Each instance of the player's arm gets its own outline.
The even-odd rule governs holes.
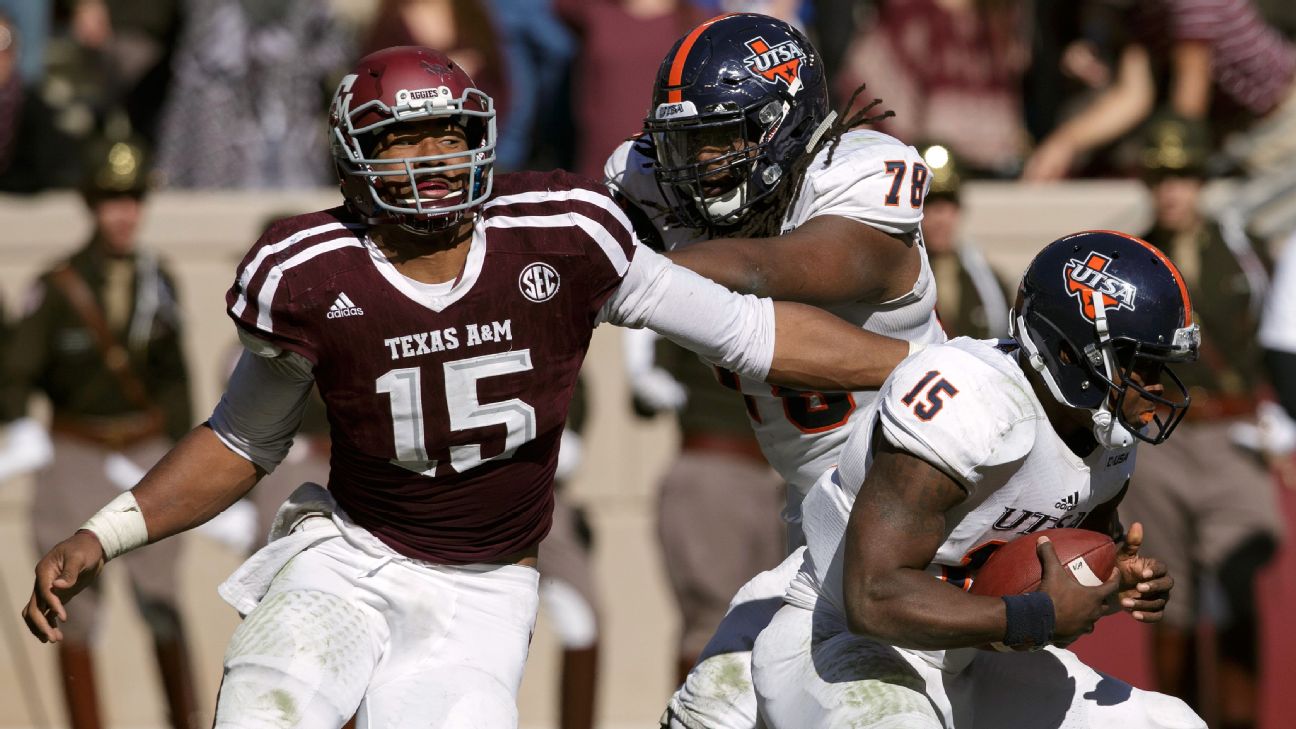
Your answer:
[[[966,493],[951,477],[917,457],[897,449],[878,433],[876,455],[857,497],[847,525],[843,585],[848,623],[852,632],[869,635],[897,646],[921,649],[941,649],[982,645],[1002,640],[1006,629],[1006,607],[1001,599],[972,595],[923,571],[936,554],[946,532],[945,513],[965,499]]]
[[[297,355],[262,357],[245,352],[209,422],[190,431],[149,471],[137,486],[112,500],[73,535],[54,547],[36,566],[33,593],[22,613],[30,631],[44,642],[62,640],[58,622],[68,620],[65,602],[92,582],[106,561],[136,548],[198,526],[223,511],[249,491],[264,473],[273,469],[291,446],[310,388],[309,363]]]
[[[1132,129],[1152,112],[1156,96],[1156,86],[1147,49],[1137,44],[1130,44],[1121,52],[1114,82],[1080,113],[1062,125],[1042,141],[1027,161],[1023,173],[1023,179],[1030,181],[1054,181],[1065,177],[1077,156],[1115,140]]]
[[[819,215],[783,235],[764,239],[715,239],[667,253],[671,260],[735,291],[776,299],[824,306],[846,302],[882,302],[899,297],[911,290],[919,274],[921,261],[914,243],[904,237],[889,234],[862,222],[835,215]]]
[[[735,293],[682,267],[673,265],[662,256],[641,248],[637,252],[620,284],[602,308],[601,319],[623,326],[650,328],[719,365],[743,375],[791,387],[818,390],[853,390],[879,386],[890,372],[910,352],[910,344],[862,330],[818,308]]]
[[[849,629],[903,647],[931,650],[978,646],[996,642],[1021,645],[1025,636],[1035,636],[1026,642],[1068,641],[1090,630],[1094,622],[1102,616],[1104,600],[1115,588],[1115,580],[1102,587],[1084,587],[1069,576],[1046,541],[1038,547],[1044,575],[1041,591],[1047,598],[1034,593],[1022,603],[1023,597],[1004,598],[972,595],[925,572],[946,536],[946,513],[965,498],[966,492],[953,478],[921,458],[898,449],[878,433],[876,455],[860,490],[847,525],[843,585]]]
[[[899,363],[913,351],[910,343],[864,330],[817,307],[789,302],[775,301],[773,305],[775,324],[774,350],[768,373],[764,379],[773,384],[801,389],[825,391],[859,390],[879,387]]]

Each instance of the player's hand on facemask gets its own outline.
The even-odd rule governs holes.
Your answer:
[[[1060,561],[1051,542],[1045,537],[1040,537],[1036,550],[1043,570],[1040,590],[1048,594],[1053,602],[1055,616],[1053,638],[1055,643],[1067,644],[1082,635],[1091,632],[1097,620],[1105,614],[1104,607],[1107,600],[1120,588],[1119,571],[1115,571],[1105,583],[1094,587],[1082,585]]]
[[[1166,565],[1159,560],[1138,554],[1144,537],[1142,524],[1135,522],[1128,530],[1125,541],[1117,556],[1116,568],[1120,578],[1120,590],[1117,597],[1120,608],[1130,612],[1135,619],[1142,622],[1151,623],[1160,621],[1174,583]]]
[[[28,629],[43,642],[59,642],[63,636],[59,625],[68,620],[66,604],[73,597],[92,583],[102,569],[105,562],[102,545],[92,532],[78,531],[49,551],[36,566],[33,594],[21,613]]]

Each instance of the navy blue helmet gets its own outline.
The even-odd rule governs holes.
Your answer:
[[[1112,231],[1087,231],[1063,237],[1040,250],[1023,276],[1010,321],[1013,333],[1056,399],[1065,405],[1093,411],[1095,434],[1104,446],[1132,444],[1134,437],[1154,444],[1165,441],[1186,412],[1190,399],[1182,382],[1166,365],[1197,359],[1200,337],[1183,277],[1173,263],[1157,248],[1138,238]],[[1131,388],[1158,407],[1149,423],[1128,423],[1121,407]],[[1163,374],[1169,378],[1164,395],[1153,394],[1129,377],[1130,372],[1138,372],[1144,382]]]
[[[774,193],[788,176],[793,163],[813,148],[829,124],[828,96],[822,60],[805,35],[783,21],[756,13],[720,15],[699,25],[672,47],[659,68],[645,126],[654,147],[656,179],[676,216],[689,227],[709,229],[733,227],[754,207]]]

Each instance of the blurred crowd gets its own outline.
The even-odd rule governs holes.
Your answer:
[[[1210,174],[1272,174],[1296,146],[1296,49],[1291,40],[1296,13],[1282,0],[1087,0],[1073,3],[1056,0],[341,0],[2,0],[0,4],[0,191],[25,192],[72,186],[78,178],[81,148],[94,137],[140,137],[155,157],[156,185],[165,188],[275,188],[329,185],[333,179],[322,140],[326,103],[334,84],[351,61],[376,47],[412,43],[448,51],[496,101],[501,120],[500,166],[505,170],[560,166],[595,175],[614,143],[638,131],[660,52],[701,19],[722,11],[749,10],[782,17],[806,29],[821,48],[839,105],[862,83],[896,113],[881,129],[908,141],[941,140],[962,158],[968,178],[1052,180],[1070,176],[1129,176],[1140,166],[1133,141],[1156,113],[1175,115],[1200,128],[1211,145]]]
[[[1150,450],[1141,496],[1127,505],[1168,540],[1156,550],[1185,575],[1180,614],[1157,631],[1155,664],[1163,690],[1196,697],[1196,606],[1223,595],[1220,726],[1252,726],[1258,662],[1253,580],[1277,550],[1283,529],[1268,468],[1275,443],[1296,441],[1279,401],[1296,409],[1296,346],[1288,286],[1270,285],[1271,263],[1296,217],[1296,138],[1296,4],[1284,0],[310,0],[0,0],[0,192],[15,194],[79,188],[96,219],[95,239],[64,268],[79,268],[106,310],[105,332],[152,331],[152,349],[138,350],[140,376],[187,388],[175,296],[165,269],[132,249],[141,198],[149,189],[270,189],[327,187],[336,183],[325,138],[327,102],[344,70],[365,53],[390,45],[417,44],[445,51],[496,101],[501,129],[497,167],[503,171],[562,167],[599,178],[609,151],[641,130],[655,72],[666,50],[699,21],[723,11],[756,11],[787,19],[808,31],[823,54],[837,106],[880,99],[895,113],[878,127],[920,148],[934,173],[924,227],[940,294],[940,313],[951,335],[1004,336],[1013,272],[995,272],[961,232],[962,186],[972,180],[1022,180],[1038,184],[1075,177],[1132,178],[1145,182],[1154,202],[1154,225],[1140,234],[1171,255],[1185,272],[1208,339],[1193,387],[1193,416],[1172,445]],[[680,672],[688,669],[735,588],[778,556],[777,482],[764,464],[735,399],[711,406],[717,387],[695,361],[659,352],[657,365],[629,363],[640,413],[677,412],[685,454],[663,483],[662,538],[668,564],[687,565],[686,536],[669,532],[689,515],[710,526],[726,516],[770,553],[745,550],[754,563],[735,565],[730,585],[694,582],[683,565],[669,575],[681,599]],[[188,406],[165,414],[133,394],[140,384],[104,364],[108,343],[82,343],[83,362],[39,358],[39,346],[21,347],[24,385],[44,391],[59,412],[94,417],[125,412],[146,416],[129,442],[107,443],[71,419],[55,425],[54,447],[78,456],[87,442],[146,461],[192,421]],[[174,726],[195,726],[193,689],[175,595],[173,556],[152,549],[153,562],[136,565],[135,590],[153,633]],[[587,564],[580,564],[573,594],[550,591],[555,610],[578,616],[559,625],[566,653],[565,727],[592,724],[598,614]],[[62,514],[55,487],[83,464],[63,456],[45,474],[36,516],[58,534],[85,517]],[[88,319],[76,305],[29,310],[12,334],[38,341],[61,320]],[[78,727],[97,726],[92,678],[65,684],[71,716]],[[584,516],[560,503],[560,521],[578,563],[591,544]],[[289,485],[327,468],[323,419],[298,454],[316,470],[282,479]],[[91,675],[87,634],[61,656],[66,677]],[[718,466],[699,451],[732,459],[733,481],[702,497],[690,483],[721,483]],[[1205,205],[1202,188],[1212,179],[1230,180],[1225,204]],[[748,514],[733,513],[743,491],[762,494]],[[1279,276],[1294,276],[1296,245],[1288,245]],[[4,403],[7,422],[23,417],[26,402]],[[65,286],[53,272],[43,281],[51,291]],[[1199,481],[1229,488],[1181,491]],[[274,504],[260,507],[260,535]],[[657,367],[675,370],[663,385]],[[1272,216],[1259,236],[1255,222]]]

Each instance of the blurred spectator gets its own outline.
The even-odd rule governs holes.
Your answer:
[[[374,23],[362,48],[362,55],[392,46],[419,45],[443,52],[464,69],[482,90],[493,99],[499,128],[507,128],[509,124],[508,113],[510,105],[504,51],[485,0],[381,0]]]
[[[778,564],[784,556],[785,527],[780,517],[783,500],[783,483],[764,458],[744,410],[742,393],[717,383],[718,371],[683,349],[647,330],[628,330],[622,334],[635,412],[646,418],[666,411],[675,413],[681,434],[680,450],[661,482],[657,518],[659,543],[681,621],[673,681],[682,683],[725,615],[733,595],[753,576]]]
[[[572,77],[574,112],[578,131],[575,172],[601,179],[606,158],[621,142],[640,133],[647,110],[644,100],[650,98],[656,72],[663,56],[679,38],[689,32],[705,15],[683,0],[556,0],[559,15],[574,31],[578,39],[579,49]]]
[[[1296,38],[1296,4],[1288,0],[1256,0],[1257,8],[1268,23],[1289,38]]]
[[[51,45],[48,70],[36,83],[25,85],[13,61],[26,45],[26,40],[12,22],[0,15],[0,61],[0,192],[31,193],[54,187],[76,187],[81,174],[83,140],[102,123],[103,97],[101,77],[95,73],[87,73],[74,46],[68,43]],[[120,112],[116,117],[123,123],[119,133],[129,133],[129,124]]]
[[[37,84],[42,78],[45,68],[45,49],[50,30],[50,25],[53,14],[53,0],[0,0],[0,13],[8,17],[16,31],[24,40],[18,55],[18,70],[24,85],[29,86]]]
[[[562,648],[561,669],[559,684],[559,729],[593,729],[596,705],[600,627],[599,606],[592,559],[593,533],[583,509],[573,502],[567,486],[583,459],[583,434],[588,411],[588,388],[584,377],[578,378],[561,441],[556,472],[553,523],[549,533],[539,545],[540,595],[542,610],[557,634]]]
[[[1139,454],[1134,488],[1128,490],[1120,507],[1123,523],[1143,522],[1145,529],[1144,549],[1165,561],[1175,578],[1175,594],[1153,631],[1153,666],[1158,690],[1179,696],[1205,716],[1218,716],[1219,726],[1234,729],[1255,726],[1259,704],[1259,641],[1254,578],[1274,555],[1282,524],[1272,477],[1256,458],[1231,443],[1230,426],[1254,419],[1261,352],[1256,340],[1259,305],[1266,284],[1260,251],[1251,240],[1231,241],[1217,222],[1201,215],[1198,204],[1209,147],[1201,125],[1169,116],[1153,120],[1142,159],[1146,178],[1154,199],[1155,224],[1143,237],[1175,261],[1184,276],[1202,338],[1198,364],[1179,370],[1192,398],[1191,408],[1171,440]],[[1206,673],[1217,678],[1214,691],[1198,692],[1198,667],[1207,655],[1199,650],[1197,626],[1204,593],[1217,584],[1224,608],[1207,612],[1215,634],[1215,662]],[[1205,696],[1216,696],[1218,710],[1203,706]]]
[[[0,14],[0,176],[9,168],[15,156],[24,103],[24,85],[18,68],[19,36],[15,25],[6,15]]]
[[[353,44],[334,20],[329,4],[313,0],[183,0],[184,26],[175,52],[174,77],[163,112],[158,150],[158,169],[164,186],[175,188],[297,188],[321,186],[334,182],[324,142],[327,101],[340,70],[350,61]]]
[[[931,172],[931,182],[924,204],[923,235],[938,292],[937,310],[942,326],[949,337],[966,336],[981,339],[1007,337],[1009,312],[1006,288],[974,243],[967,238],[962,222],[961,171],[957,158],[942,144],[917,146]]]
[[[1296,420],[1296,235],[1292,235],[1286,242],[1275,271],[1274,279],[1266,305],[1263,323],[1260,333],[1260,341],[1265,350],[1266,361],[1282,405],[1292,418]]]
[[[145,156],[139,143],[119,141],[93,145],[82,192],[95,223],[92,238],[78,252],[43,275],[29,293],[21,320],[15,326],[5,351],[5,401],[21,415],[29,390],[41,390],[51,403],[54,458],[38,475],[32,507],[32,524],[38,552],[45,552],[88,519],[97,505],[134,486],[143,474],[192,423],[186,366],[181,348],[180,312],[172,279],[154,256],[134,248],[145,189]],[[196,729],[199,725],[190,660],[177,601],[179,542],[152,545],[119,559],[129,577],[139,610],[151,634],[172,724],[177,729]],[[65,639],[58,644],[60,673],[71,726],[75,729],[96,729],[101,726],[91,648],[99,622],[100,590],[92,587],[78,595],[78,618],[60,625]]]
[[[127,114],[132,130],[151,141],[155,139],[157,120],[171,75],[171,54],[179,27],[178,0],[61,0],[61,4],[69,6],[68,31],[79,49],[82,68],[95,70],[102,82],[99,116],[120,109]]]
[[[497,152],[498,166],[505,170],[556,168],[569,168],[573,165],[570,84],[571,65],[576,51],[575,40],[570,31],[555,15],[553,0],[490,0],[507,63],[510,105],[508,117],[501,130]]]
[[[1296,490],[1296,235],[1292,235],[1286,242],[1275,271],[1274,278],[1265,307],[1260,333],[1260,340],[1268,372],[1276,390],[1282,413],[1274,413],[1262,426],[1262,448],[1270,458],[1284,484]]]
[[[880,130],[904,140],[940,139],[963,161],[965,173],[974,176],[1010,176],[1018,171],[1026,144],[1021,95],[1022,80],[1029,61],[1029,5],[1023,0],[881,0],[875,21],[866,25],[849,50],[833,86],[838,98],[844,100],[862,83],[868,83],[869,96],[881,96],[896,115],[878,125]]]
[[[1056,180],[1068,174],[1081,156],[1128,133],[1148,117],[1162,98],[1172,111],[1188,119],[1238,123],[1246,132],[1236,137],[1227,151],[1255,175],[1281,170],[1296,156],[1296,45],[1264,23],[1250,0],[1145,0],[1131,5],[1123,18],[1133,38],[1120,52],[1111,86],[1082,111],[1043,140],[1028,161],[1023,177],[1036,181]]]
[[[726,13],[756,13],[778,18],[804,31],[804,21],[810,9],[808,0],[689,0],[696,8],[710,16]]]
[[[811,28],[816,45],[824,62],[825,76],[830,79],[836,78],[851,40],[855,34],[857,9],[870,3],[863,0],[817,0],[813,3],[812,24]]]

